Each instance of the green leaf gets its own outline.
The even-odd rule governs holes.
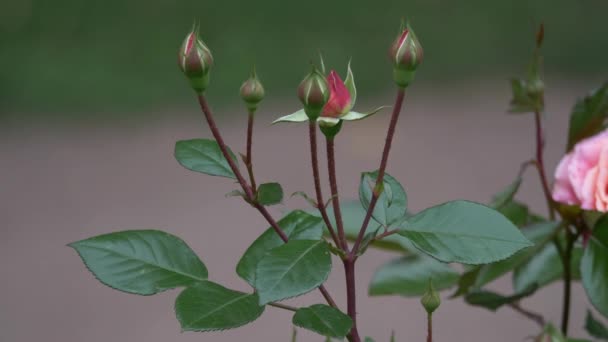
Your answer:
[[[582,99],[578,100],[571,114],[567,149],[571,150],[577,142],[585,138],[595,135],[604,129],[608,115],[608,82],[606,82],[601,87]]]
[[[347,315],[343,313],[339,310],[329,306],[321,304],[311,305],[313,306],[298,309],[294,315],[292,321],[294,325],[313,331],[321,335],[329,337],[342,338],[348,334],[352,326],[352,319]]]
[[[258,186],[257,192],[257,200],[259,204],[266,205],[272,205],[277,204],[282,202],[283,196],[283,191],[281,185],[278,183],[265,183]]]
[[[351,69],[350,62],[349,60],[347,70],[347,75],[344,83],[350,95],[351,102],[350,104],[350,108],[353,108],[355,105],[357,97],[357,92],[354,79],[354,76]]]
[[[469,264],[481,264],[494,262],[505,259],[520,250],[532,245],[510,221],[499,213],[492,209],[477,203],[460,200],[445,203],[425,210],[409,218],[401,229],[400,234],[412,241],[417,248],[441,261],[448,262],[459,262]]]
[[[376,341],[372,338],[370,337],[365,337],[364,342],[374,342]]]
[[[425,255],[411,255],[393,260],[379,268],[375,273],[369,286],[368,292],[370,296],[387,295],[416,296],[421,296],[426,293],[429,283],[429,279],[432,279],[435,289],[439,291],[451,287],[457,283],[459,278],[459,274],[449,266]]]
[[[382,186],[382,190],[375,207],[372,216],[376,221],[386,227],[399,221],[405,216],[407,207],[407,196],[401,184],[394,178],[388,174],[385,174]],[[362,173],[359,189],[359,195],[361,203],[366,210],[368,210],[373,194],[378,174],[378,170],[373,172],[366,172]]]
[[[538,288],[538,286],[534,285],[522,291],[514,294],[510,296],[505,296],[498,294],[494,292],[481,290],[475,291],[468,293],[465,297],[466,302],[472,305],[476,306],[480,306],[490,310],[495,311],[502,306],[508,304],[519,301],[521,299],[529,296],[533,294]]]
[[[512,201],[514,196],[518,190],[521,185],[522,181],[522,177],[517,177],[516,179],[499,193],[495,195],[492,202],[490,206],[493,208],[497,209],[502,207],[506,204]]]
[[[309,119],[304,110],[305,109],[301,109],[291,114],[283,116],[273,121],[272,124],[275,124],[281,122],[305,122],[309,120]]]
[[[608,341],[608,329],[599,321],[594,318],[592,312],[588,310],[585,323],[585,328],[588,333],[592,336],[596,338]]]
[[[510,107],[509,111],[512,113],[521,113],[534,112],[536,109],[536,103],[534,99],[528,94],[526,81],[519,79],[511,79],[512,99],[510,103]]]
[[[608,216],[603,216],[596,224],[586,247],[581,261],[580,268],[583,286],[587,294],[588,299],[599,312],[606,317],[608,317],[608,272],[605,271],[608,269]]]
[[[546,221],[545,219],[534,213],[530,212],[528,206],[520,202],[516,201],[509,201],[499,208],[494,208],[497,210],[517,226],[522,227],[535,223]]]
[[[591,341],[583,339],[567,338],[562,335],[562,333],[551,324],[548,324],[545,328],[543,334],[534,341],[543,342],[591,342]]]
[[[242,326],[255,320],[263,313],[265,307],[258,304],[258,298],[257,294],[249,294],[231,290],[212,282],[206,281],[188,288],[181,292],[176,300],[175,307],[176,316],[181,325],[183,331],[210,331],[231,329]]]
[[[388,107],[389,106],[381,106],[376,108],[371,111],[363,113],[352,111],[350,111],[344,115],[340,117],[340,120],[349,121],[355,121],[360,120],[373,115]]]
[[[308,292],[320,286],[327,278],[331,270],[331,256],[326,242],[322,240],[293,240],[268,252],[259,262],[256,269],[255,287],[259,295],[260,304],[266,304],[273,301],[277,301],[297,296]]]
[[[241,258],[237,266],[236,271],[238,275],[252,286],[255,284],[256,271],[256,267],[259,261],[264,257],[267,252],[276,247],[283,245],[284,243],[271,226],[267,230],[254,241]],[[322,219],[300,210],[296,210],[291,212],[278,221],[278,224],[290,240],[318,240],[322,237],[323,223]]]
[[[235,179],[236,178],[227,161],[224,157],[216,141],[208,139],[193,139],[178,141],[175,146],[174,155],[179,164],[190,170],[214,176],[220,176]],[[237,166],[238,164],[237,157],[229,150],[228,151]]]
[[[449,297],[453,299],[460,296],[465,295],[470,292],[474,285],[476,281],[481,267],[480,266],[476,266],[463,273],[458,281],[458,285],[457,290]]]
[[[560,257],[554,244],[546,244],[533,258],[516,268],[513,274],[513,286],[516,291],[520,291],[529,286],[535,283],[542,287],[561,279],[563,275],[563,266]],[[571,260],[572,280],[580,279],[580,274],[579,267],[583,252],[582,248],[575,246]]]
[[[552,239],[559,226],[559,222],[544,222],[523,228],[522,232],[526,238],[534,243],[533,247],[522,250],[516,253],[512,256],[499,262],[489,264],[481,267],[474,286],[479,288],[512,271],[517,267],[524,264],[543,249]],[[522,291],[525,287],[520,289]]]
[[[101,235],[69,244],[69,246],[76,250],[89,270],[104,284],[120,291],[143,295],[151,295],[169,289],[182,286],[188,286],[207,279],[208,273],[205,266],[188,246],[179,238],[164,232],[153,230],[130,230]]]

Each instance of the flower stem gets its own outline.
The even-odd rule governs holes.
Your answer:
[[[276,302],[269,302],[268,305],[286,310],[290,311],[295,312],[299,309],[298,308],[284,304]]]
[[[314,183],[316,195],[317,208],[319,211],[332,238],[337,247],[344,249],[343,243],[339,240],[328,216],[323,197],[320,181],[320,175],[318,162],[316,128],[316,122],[313,120],[309,120],[309,134],[312,166]]]
[[[572,234],[568,228],[566,228],[566,247],[564,251],[562,262],[563,267],[564,271],[564,276],[563,281],[564,287],[563,302],[562,313],[561,328],[562,334],[566,337],[568,336],[569,318],[570,314],[571,294],[572,272],[571,267],[571,263],[572,253],[576,236]]]
[[[228,149],[219,131],[205,97],[201,94],[199,94],[198,99],[200,106],[210,129],[222,153],[242,188],[245,194],[245,199],[257,209],[268,222],[274,230],[284,242],[288,242],[289,239],[274,219],[269,213],[265,207],[257,202],[251,187],[247,183],[228,151]],[[322,294],[330,306],[337,307],[334,301],[324,286],[320,284],[319,289]]]
[[[544,328],[545,324],[545,320],[543,316],[537,313],[525,309],[518,304],[520,303],[512,303],[508,305],[515,311],[519,313],[538,324],[541,328]]]
[[[343,261],[345,273],[347,294],[347,314],[351,317],[353,324],[348,336],[349,342],[360,342],[361,340],[358,331],[356,318],[357,314],[356,309],[356,293],[355,270],[355,258],[349,257]]]
[[[246,154],[245,160],[247,169],[249,175],[252,191],[255,193],[257,189],[253,171],[252,162],[252,137],[253,133],[254,113],[250,111],[248,117],[247,137]]]
[[[365,217],[353,247],[350,253],[352,257],[356,255],[362,241],[370,220],[380,194],[378,191],[379,185],[382,184],[388,161],[389,154],[396,127],[398,119],[402,106],[405,93],[405,88],[399,88],[397,94],[387,134],[382,156],[381,162],[372,197]]]
[[[345,236],[340,205],[338,191],[335,162],[335,158],[334,137],[326,137],[326,144],[328,163],[328,170],[330,182],[331,196],[332,203],[334,211],[336,224],[338,233],[338,237],[342,245],[342,249],[346,252],[348,252],[348,244]]]
[[[544,136],[544,131],[542,125],[542,117],[540,111],[536,110],[534,114],[535,114],[536,138],[536,163],[547,204],[550,218],[551,220],[555,220],[554,205],[549,187],[545,169],[544,160],[543,154],[545,141]]]
[[[433,341],[432,332],[433,328],[432,327],[432,314],[427,314],[427,342],[431,342]]]

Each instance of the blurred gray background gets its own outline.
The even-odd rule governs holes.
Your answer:
[[[0,181],[0,341],[20,342],[39,341],[290,341],[291,316],[271,307],[255,323],[222,333],[181,333],[172,309],[177,290],[146,298],[117,292],[98,283],[66,243],[119,229],[159,228],[185,239],[209,267],[210,279],[240,291],[248,288],[236,275],[234,267],[246,248],[268,225],[240,200],[223,196],[236,187],[229,180],[192,173],[180,167],[172,157],[175,140],[212,136],[204,124],[195,100],[176,64],[177,49],[195,19],[217,62],[208,95],[229,145],[236,151],[244,150],[246,117],[237,90],[254,63],[268,93],[257,117],[253,159],[259,181],[280,181],[287,193],[312,189],[306,128],[298,125],[270,126],[271,121],[300,107],[294,90],[320,49],[328,66],[343,73],[350,56],[359,91],[358,111],[393,102],[394,91],[385,54],[403,16],[410,18],[424,47],[426,59],[406,97],[388,171],[405,185],[413,211],[445,201],[460,198],[483,202],[514,178],[520,163],[533,155],[533,117],[506,115],[509,93],[508,78],[523,75],[532,49],[535,27],[543,20],[547,30],[544,50],[547,79],[547,164],[551,172],[564,151],[569,113],[575,100],[601,84],[608,74],[605,16],[608,6],[606,1],[424,1],[309,1],[290,4],[279,1],[244,2],[75,0],[3,0],[0,7]],[[360,332],[386,342],[394,328],[399,341],[424,341],[426,318],[417,300],[394,297],[367,298],[365,289],[375,269],[395,255],[372,250],[358,263]],[[495,314],[446,298],[435,317],[436,341],[521,341],[538,332],[538,327],[505,307]],[[339,181],[343,199],[355,198],[360,171],[376,170],[389,117],[386,112],[371,119],[346,125],[337,140]],[[523,303],[557,323],[561,308],[561,284],[554,284]],[[519,197],[539,212],[546,212],[536,174],[529,170]],[[571,327],[574,335],[583,337],[584,312],[589,308],[579,284],[575,286]],[[328,287],[341,306],[345,303],[342,269],[336,259]],[[271,210],[278,216],[287,209],[307,206],[296,197]],[[317,291],[291,301],[297,305],[322,301]],[[323,341],[321,337],[299,330],[299,341]],[[494,288],[509,293],[510,279],[504,278]]]

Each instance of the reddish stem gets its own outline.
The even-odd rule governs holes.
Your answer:
[[[328,215],[322,193],[318,161],[317,147],[316,128],[316,124],[314,120],[310,120],[309,125],[309,133],[313,174],[317,205],[316,206],[319,211],[336,246],[343,249],[344,247],[335,232]]]
[[[405,93],[405,88],[399,88],[397,94],[387,134],[383,152],[381,162],[372,197],[365,217],[362,225],[350,254],[354,256],[357,254],[370,220],[380,194],[377,190],[379,188],[379,184],[382,184],[388,162],[388,158],[397,123],[402,106]]]
[[[198,94],[198,100],[209,127],[223,155],[227,161],[231,169],[235,175],[245,194],[246,200],[256,208],[268,222],[274,230],[284,242],[288,242],[290,240],[264,206],[256,202],[254,194],[252,190],[242,175],[229,153],[226,145],[213,118],[212,113],[205,98],[202,94]],[[320,285],[319,289],[322,294],[330,306],[337,307],[335,302],[329,294],[324,285]]]
[[[427,317],[427,342],[431,342],[433,341],[432,334],[432,314],[428,314]]]
[[[249,111],[248,119],[247,134],[246,159],[246,165],[248,172],[251,184],[252,191],[255,193],[257,189],[253,171],[252,162],[252,137],[253,133],[254,113]]]
[[[335,161],[334,137],[326,137],[326,144],[328,164],[328,170],[330,182],[331,196],[332,203],[338,232],[339,239],[342,244],[342,249],[348,253],[348,246],[345,235],[344,230],[340,205],[339,200],[336,172]]]
[[[546,176],[543,153],[544,151],[544,143],[545,145],[544,133],[542,125],[542,119],[540,111],[535,111],[536,141],[536,158],[537,166],[543,190],[546,200],[551,221],[555,219],[554,209],[553,202],[550,189],[548,184],[548,180]]]
[[[361,340],[358,332],[356,319],[357,315],[356,308],[356,295],[355,262],[355,258],[348,258],[343,261],[345,273],[347,294],[347,314],[351,317],[353,324],[350,332],[348,336],[350,342],[360,342]]]

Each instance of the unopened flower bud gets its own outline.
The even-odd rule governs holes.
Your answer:
[[[408,25],[394,41],[389,50],[389,57],[393,65],[394,71],[394,81],[401,87],[407,87],[413,80],[417,68],[423,60],[423,50],[413,30]]]
[[[298,96],[304,106],[304,110],[309,119],[315,120],[319,117],[324,106],[328,101],[330,93],[327,82],[323,74],[321,74],[314,66],[312,70],[300,84],[298,88]]]
[[[441,304],[441,300],[438,292],[434,289],[431,278],[429,280],[429,285],[426,292],[421,299],[421,304],[430,316]]]
[[[204,92],[209,82],[209,71],[213,64],[213,58],[209,49],[200,38],[198,34],[198,28],[195,27],[186,37],[182,45],[178,54],[178,63],[180,68],[189,80],[193,89],[198,93]]]
[[[255,112],[259,103],[263,98],[265,94],[265,90],[262,84],[257,77],[256,73],[254,68],[249,79],[246,80],[242,85],[240,89],[240,93],[242,98],[245,102],[247,107],[250,112]]]

